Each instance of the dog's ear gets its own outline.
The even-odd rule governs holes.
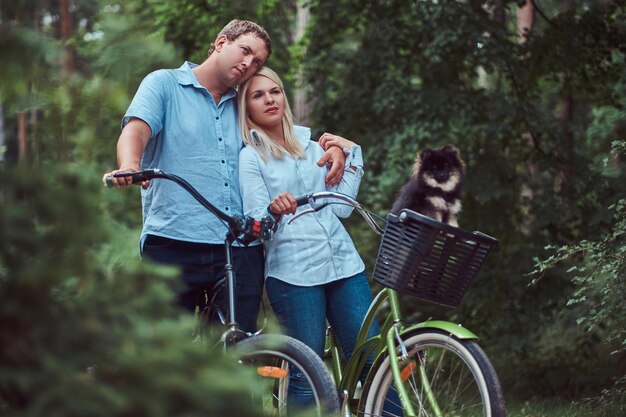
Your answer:
[[[448,144],[441,149],[444,151],[448,153],[456,154],[456,156],[460,156],[460,152],[458,148],[457,149],[454,145]]]
[[[432,150],[428,148],[418,153],[417,154],[414,163],[412,174],[412,175],[416,176],[418,175],[423,161],[425,157],[424,154],[426,152],[432,152]]]
[[[424,160],[428,158],[433,153],[432,149],[428,148],[420,152],[418,152],[417,156],[416,156],[412,175],[417,176],[418,176]]]
[[[465,167],[465,163],[461,156],[460,151],[458,148],[450,144],[448,144],[442,148],[445,152],[452,156],[458,163],[463,170]]]
[[[432,156],[433,150],[430,148],[426,148],[420,153],[419,158],[422,162],[423,161],[427,159]]]

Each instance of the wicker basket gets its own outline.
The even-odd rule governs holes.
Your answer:
[[[439,222],[415,212],[405,209],[397,216],[390,213],[379,251],[374,272],[374,280],[385,286],[429,302],[450,307],[457,307],[476,275],[489,251],[497,245],[497,240],[480,232],[470,232]]]

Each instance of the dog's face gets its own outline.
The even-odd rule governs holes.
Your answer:
[[[414,173],[424,180],[428,186],[440,189],[447,192],[454,190],[460,183],[462,179],[464,168],[464,164],[457,148],[451,145],[447,145],[437,149],[426,149],[420,153],[417,159]]]

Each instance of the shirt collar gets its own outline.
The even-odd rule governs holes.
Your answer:
[[[179,84],[184,86],[187,85],[191,85],[196,88],[203,89],[206,91],[209,91],[199,83],[192,70],[199,65],[186,60],[179,68],[175,73],[176,78]],[[230,99],[237,95],[237,91],[235,88],[231,88],[222,96],[222,100]]]
[[[311,134],[311,129],[307,127],[296,125],[294,125],[294,132],[296,137],[305,150],[307,148],[310,142]],[[250,129],[250,134],[254,139],[255,129]]]
[[[310,142],[311,136],[311,129],[307,127],[296,125],[294,125],[294,132],[296,136],[302,145],[305,150],[308,146]]]

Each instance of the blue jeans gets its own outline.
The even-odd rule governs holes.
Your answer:
[[[148,235],[144,243],[142,255],[155,262],[180,267],[182,284],[177,293],[178,304],[188,310],[195,311],[196,306],[202,306],[206,290],[210,289],[214,283],[224,275],[223,270],[225,263],[225,245],[195,243],[176,240],[152,235]],[[257,317],[263,288],[264,260],[262,245],[241,248],[237,247],[232,247],[232,260],[236,274],[236,318],[240,326],[244,331],[253,332],[257,330]],[[226,290],[222,290],[215,301],[223,310],[227,303]]]
[[[351,277],[316,286],[308,287],[292,285],[271,277],[266,279],[266,290],[274,312],[286,333],[311,347],[319,356],[323,358],[325,343],[326,319],[330,324],[345,357],[351,356],[363,320],[372,300],[371,292],[365,273],[360,273]],[[298,375],[290,375],[289,396],[298,405],[305,406],[312,404],[312,393],[307,383]],[[376,335],[380,332],[378,324],[374,322],[367,337]],[[369,357],[363,377],[371,366],[374,358]]]

